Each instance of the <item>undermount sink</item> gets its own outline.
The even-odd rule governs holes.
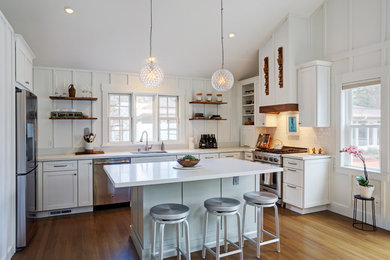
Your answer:
[[[142,151],[138,152],[133,152],[133,154],[158,154],[167,153],[167,151]]]

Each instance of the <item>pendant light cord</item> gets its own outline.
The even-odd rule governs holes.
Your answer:
[[[222,59],[222,70],[224,67],[224,45],[223,28],[223,0],[221,0],[221,45],[222,57],[221,55]]]
[[[152,0],[150,0],[150,41],[149,43],[150,47],[149,58],[153,57],[152,56],[152,35],[153,19],[153,5]]]

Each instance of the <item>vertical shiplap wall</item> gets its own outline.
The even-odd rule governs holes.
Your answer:
[[[0,11],[0,101],[0,260],[6,260],[11,259],[15,249],[15,205],[16,201],[15,188],[15,175],[16,171],[15,166],[15,106],[14,102],[15,98],[15,88],[13,84],[14,66],[14,48],[13,33],[12,29]]]
[[[329,0],[311,16],[312,43],[316,59],[323,59],[332,61],[332,97],[331,101],[332,113],[332,127],[330,133],[326,138],[329,142],[330,152],[338,158],[339,145],[337,141],[339,131],[340,109],[339,79],[346,73],[356,73],[360,74],[370,71],[378,71],[390,76],[390,0]],[[332,199],[331,210],[344,215],[352,216],[352,196],[358,193],[358,188],[354,177],[362,172],[351,172],[340,168],[336,159],[335,171],[332,177]],[[377,220],[380,226],[390,229],[390,182],[388,166],[381,174],[370,174],[372,182],[376,187],[374,194],[377,204]],[[385,113],[386,117],[382,119],[382,124],[389,128],[388,122],[389,114],[387,103],[381,109],[386,109]],[[388,152],[389,136],[382,140],[384,149]],[[388,93],[388,81],[382,86],[387,89],[382,93]],[[389,161],[390,155],[386,154],[382,160]],[[382,98],[382,102],[389,99]],[[319,38],[324,39],[319,42]]]
[[[188,146],[188,137],[194,136],[198,141],[201,133],[216,133],[220,146],[227,146],[238,145],[239,139],[238,127],[235,110],[237,102],[233,91],[223,92],[223,99],[229,103],[225,105],[191,105],[187,102],[193,99],[197,92],[217,94],[208,79],[176,77],[166,77],[162,86],[156,89],[147,89],[143,87],[138,78],[138,74],[126,73],[102,72],[68,69],[35,67],[34,72],[34,91],[38,98],[38,144],[39,154],[45,154],[71,152],[79,150],[83,147],[82,136],[85,128],[91,128],[97,135],[94,147],[102,147],[103,126],[102,121],[102,85],[112,85],[127,89],[131,92],[152,93],[177,94],[184,98],[180,113],[182,114],[181,123],[184,127],[181,136],[181,143],[174,146],[183,148]],[[56,86],[60,89],[73,83],[78,91],[85,89],[91,90],[93,96],[98,98],[97,102],[92,102],[92,116],[99,120],[91,121],[78,120],[71,121],[49,120],[49,113],[57,108],[72,108],[91,115],[91,106],[89,102],[54,101],[48,98],[54,93]],[[206,114],[219,114],[229,120],[223,121],[192,121],[188,120],[195,112],[202,112]],[[115,150],[115,147],[103,147],[103,149]],[[126,147],[121,147],[117,150],[124,150]]]

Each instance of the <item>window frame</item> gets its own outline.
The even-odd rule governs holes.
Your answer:
[[[157,112],[158,110],[157,117],[158,136],[158,140],[161,141],[168,143],[177,143],[180,141],[181,137],[181,133],[180,114],[180,96],[178,95],[161,94],[157,96]],[[173,120],[171,119],[176,119],[177,123],[177,129],[176,127],[177,135],[177,139],[175,140],[162,140],[160,130],[161,132],[160,125],[161,120]],[[177,98],[176,103],[176,116],[175,118],[171,117],[160,117],[160,97],[167,97],[165,98],[173,97]],[[168,137],[169,135],[169,125],[168,127]]]
[[[130,91],[128,85],[122,85],[101,84],[102,102],[102,118],[100,127],[102,132],[102,147],[110,147],[131,146],[135,148],[144,143],[139,142],[136,138],[136,109],[135,96],[154,96],[153,109],[154,116],[153,120],[154,128],[153,138],[149,136],[149,144],[157,145],[161,143],[160,137],[159,120],[159,96],[172,96],[177,97],[177,117],[178,122],[177,133],[177,140],[173,141],[168,140],[162,142],[169,144],[185,144],[185,139],[183,135],[186,125],[181,122],[183,122],[182,118],[185,114],[182,110],[186,108],[184,101],[184,94],[182,93],[173,94],[169,93],[158,93]],[[108,95],[111,94],[126,94],[131,96],[130,101],[130,113],[131,119],[130,124],[130,142],[110,142],[109,133],[110,135],[109,126],[109,104]]]
[[[108,142],[111,144],[129,144],[132,142],[133,136],[132,127],[133,123],[132,114],[132,94],[122,93],[116,93],[111,92],[107,93],[107,100],[108,104],[107,105],[107,114],[108,134]],[[127,117],[111,117],[110,114],[110,110],[111,106],[109,97],[111,96],[109,95],[128,96],[129,100],[129,104],[128,108],[129,110],[129,116]],[[129,141],[123,141],[115,142],[111,140],[111,136],[110,121],[112,120],[129,120]],[[119,107],[120,109],[120,104]]]
[[[342,85],[359,82],[380,80],[381,88],[381,120],[380,137],[381,141],[380,154],[380,170],[376,171],[371,169],[367,169],[368,173],[371,174],[371,179],[377,180],[381,179],[381,174],[390,174],[390,118],[387,118],[390,113],[390,105],[387,101],[390,96],[390,72],[379,68],[371,69],[341,74],[335,76],[335,91],[332,91],[332,100],[336,100],[332,108],[332,125],[334,125],[336,133],[336,144],[334,152],[335,156],[335,173],[356,176],[363,174],[360,168],[344,166],[342,162],[343,156],[339,151],[345,143],[345,119],[346,115],[342,112],[345,110],[345,98],[342,89]]]
[[[381,83],[375,83],[375,80],[363,81],[361,86],[356,87],[343,90],[341,95],[344,100],[344,105],[342,110],[345,114],[343,125],[344,127],[344,135],[343,137],[344,141],[342,147],[352,144],[352,130],[366,129],[368,130],[367,134],[367,138],[369,138],[370,130],[373,129],[378,129],[380,135],[379,136],[380,140],[382,138],[381,134],[382,128],[382,117],[380,124],[363,125],[353,124],[352,119],[352,96],[349,91],[361,87],[367,87],[375,85],[380,85],[380,97],[382,94],[382,87]],[[351,161],[351,156],[346,154],[341,154],[340,166],[342,167],[360,170],[363,170],[363,164],[360,166],[356,166],[350,165]],[[379,142],[379,168],[371,168],[367,167],[368,170],[374,172],[380,172],[382,165],[381,166],[382,158],[382,147],[381,142]],[[380,110],[382,116],[382,100],[381,98]]]

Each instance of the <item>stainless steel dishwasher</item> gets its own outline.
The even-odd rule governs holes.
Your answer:
[[[94,206],[97,206],[114,204],[130,202],[130,188],[115,188],[109,179],[103,168],[104,165],[117,164],[127,164],[131,163],[130,158],[113,158],[109,159],[98,159],[94,160],[94,170],[93,175],[94,189],[93,200]]]

